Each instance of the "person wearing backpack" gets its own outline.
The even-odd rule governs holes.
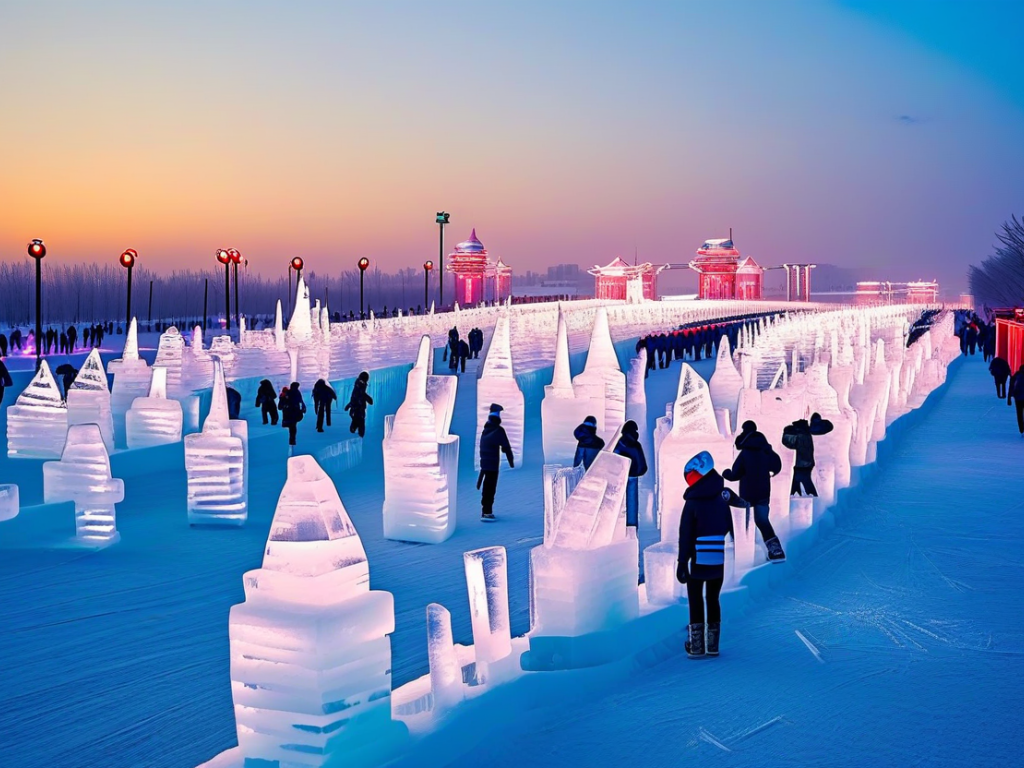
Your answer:
[[[1007,390],[1007,404],[1011,405],[1011,400],[1015,403],[1018,428],[1023,439],[1024,437],[1024,364],[1022,364],[1017,372],[1010,380]]]
[[[281,402],[282,426],[289,430],[289,445],[296,446],[297,423],[302,420],[307,409],[304,400],[300,391],[298,382],[293,382],[288,390],[282,394]]]
[[[753,506],[755,523],[763,538],[768,554],[768,561],[779,562],[785,561],[785,553],[769,519],[771,484],[771,479],[783,469],[781,459],[762,433],[758,431],[756,423],[748,420],[744,422],[735,442],[738,453],[732,467],[723,470],[722,477],[728,481],[739,481],[739,495]]]

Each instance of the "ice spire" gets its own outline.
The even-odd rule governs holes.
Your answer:
[[[280,299],[278,299],[276,306],[274,332],[275,346],[278,351],[284,351],[286,347],[285,344],[285,338],[283,326],[282,309],[282,304]]]
[[[104,372],[99,350],[94,348],[87,357],[73,383],[71,389],[101,392],[109,392],[106,373]]]
[[[210,411],[203,425],[203,433],[217,430],[227,430],[229,426],[229,413],[226,390],[226,386],[222,364],[219,358],[214,357],[214,378]]]
[[[135,361],[139,360],[137,321],[133,316],[129,326],[121,359],[125,361]]]
[[[617,371],[619,368],[618,361],[611,338],[606,307],[601,306],[597,309],[586,362],[586,369],[605,367],[614,367]]]
[[[167,369],[162,366],[155,366],[152,370],[152,376],[149,389],[148,397],[153,398],[167,399]]]
[[[192,353],[194,357],[199,355],[204,350],[203,341],[203,331],[201,325],[197,325],[193,328],[192,343]]]
[[[571,374],[567,327],[564,315],[559,307],[553,375],[551,386],[553,392],[560,396],[572,397],[573,393]]]
[[[297,342],[304,342],[312,336],[311,313],[308,290],[303,278],[300,273],[297,280],[295,303],[293,313],[289,323],[287,334],[290,341]]]

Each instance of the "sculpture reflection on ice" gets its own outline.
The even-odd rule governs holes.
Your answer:
[[[594,414],[598,421],[598,433],[607,442],[625,421],[625,377],[620,368],[610,333],[606,308],[602,306],[597,309],[584,371],[572,379],[576,395],[592,399],[595,406],[599,406]]]
[[[522,467],[525,412],[524,397],[515,379],[511,353],[509,321],[507,315],[500,315],[496,323],[477,383],[477,439],[474,454],[474,467],[479,471],[479,438],[489,416],[490,403],[500,404],[503,408],[501,415],[502,425],[506,432],[512,449],[515,467]]]
[[[407,729],[391,717],[391,649],[389,636],[394,630],[394,605],[391,593],[370,590],[368,563],[364,548],[333,483],[310,455],[289,458],[286,478],[272,522],[261,569],[244,574],[245,602],[231,608],[229,623],[231,682],[239,749],[247,765],[310,767],[341,764],[368,768],[386,762],[402,745]]]
[[[7,449],[9,457],[60,458],[64,446],[68,427],[67,408],[59,388],[52,375],[47,360],[42,360],[38,371],[13,404],[7,408]]]
[[[66,443],[59,461],[46,462],[43,466],[44,503],[71,502],[75,504],[76,537],[79,541],[92,545],[106,545],[116,543],[120,537],[116,528],[115,504],[124,500],[124,485],[121,479],[112,478],[107,450],[98,425],[94,424],[73,425],[68,429]]]
[[[178,401],[167,399],[167,369],[161,366],[154,366],[148,396],[135,399],[126,415],[126,434],[128,447],[133,449],[175,443],[182,439],[183,417],[181,405]]]
[[[151,373],[148,363],[140,358],[138,346],[137,320],[133,317],[129,326],[121,358],[112,360],[107,365],[107,373],[114,377],[111,392],[111,410],[113,419],[115,444],[118,448],[127,446],[126,431],[126,414],[136,398],[145,396],[150,386]]]
[[[597,413],[599,408],[603,410],[603,397],[595,403],[591,398],[580,396],[575,390],[571,376],[567,325],[564,315],[559,310],[552,382],[546,386],[541,406],[542,436],[545,464],[572,464],[577,443],[572,431],[590,414]]]
[[[114,433],[111,406],[111,396],[99,351],[93,348],[82,365],[67,395],[67,403],[68,425],[94,424],[98,426],[108,453],[114,451]]]
[[[384,536],[391,539],[429,543],[438,543],[449,538],[455,530],[459,436],[449,434],[457,381],[453,376],[430,376],[431,353],[430,338],[423,336],[416,362],[408,375],[406,397],[395,416],[386,418],[383,448],[385,495],[383,510]]]
[[[248,501],[248,470],[247,423],[243,420],[230,420],[223,369],[219,359],[215,359],[211,408],[201,433],[185,436],[185,464],[187,479],[187,505],[190,525],[243,525],[247,519]]]

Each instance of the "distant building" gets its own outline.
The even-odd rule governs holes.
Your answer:
[[[909,303],[916,304],[934,304],[939,302],[939,284],[935,281],[920,281],[905,283],[885,281],[861,281],[856,284],[855,302],[860,305]]]
[[[786,289],[787,301],[809,302],[811,293],[811,269],[817,268],[815,264],[782,264],[787,276]]]
[[[596,265],[587,272],[595,277],[594,297],[598,299],[630,301],[635,301],[640,298],[644,300],[655,300],[657,296],[656,278],[658,273],[663,270],[665,266],[657,267],[648,262],[637,265],[631,265],[620,257],[616,257],[613,261],[603,267]]]
[[[689,262],[689,268],[698,273],[698,298],[703,299],[733,299],[758,300],[762,299],[764,270],[751,257],[741,260],[741,254],[730,239],[709,239],[696,251],[698,257]]]
[[[446,269],[455,276],[455,301],[461,306],[473,306],[485,301],[503,301],[511,294],[512,270],[500,258],[494,264],[489,260],[488,252],[476,235],[474,228],[469,239],[458,244],[448,256]]]

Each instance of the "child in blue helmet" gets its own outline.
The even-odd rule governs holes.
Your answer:
[[[684,494],[684,504],[679,533],[679,551],[677,579],[687,587],[689,610],[689,639],[686,643],[687,654],[692,658],[719,655],[721,613],[719,599],[724,579],[724,565],[725,537],[733,533],[732,515],[729,506],[746,507],[747,503],[724,485],[724,480],[715,469],[712,456],[705,450],[687,461],[684,471],[688,487]],[[707,622],[707,641],[705,646],[705,618]],[[707,609],[705,616],[705,592]]]

